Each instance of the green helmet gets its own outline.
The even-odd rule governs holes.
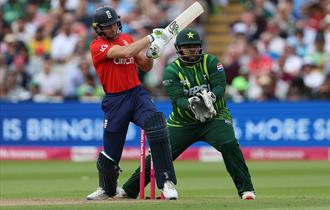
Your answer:
[[[195,30],[189,29],[182,29],[184,30],[180,31],[176,38],[175,45],[179,59],[183,62],[188,64],[192,64],[197,63],[200,59],[203,53],[202,44],[202,40],[199,35]],[[189,45],[190,49],[194,52],[184,53],[184,52],[181,47],[187,45]],[[196,45],[196,47],[193,46]]]
[[[184,29],[177,35],[175,45],[178,46],[195,44],[198,45],[202,45],[202,41],[199,35],[195,30],[189,29]]]

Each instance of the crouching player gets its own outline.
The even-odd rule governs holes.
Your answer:
[[[163,78],[163,84],[172,102],[172,111],[167,122],[169,129],[170,139],[173,161],[190,146],[198,141],[203,141],[212,146],[222,154],[226,168],[232,179],[237,190],[238,196],[244,200],[252,200],[256,198],[255,192],[248,169],[236,138],[235,138],[231,115],[227,108],[224,98],[226,83],[225,72],[223,66],[215,56],[203,53],[202,45],[202,41],[199,35],[196,31],[189,29],[185,29],[180,32],[176,39],[175,46],[178,55],[178,59],[168,65],[165,70]],[[121,188],[117,197],[137,198],[139,191],[139,173],[140,169],[137,169],[127,182]],[[150,180],[150,157],[147,157],[146,171],[145,176],[147,185]]]

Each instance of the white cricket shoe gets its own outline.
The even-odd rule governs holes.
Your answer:
[[[240,199],[245,200],[255,200],[256,199],[256,195],[255,192],[251,191],[246,191],[242,193],[242,198]]]
[[[109,198],[109,194],[108,196],[105,191],[100,187],[98,187],[95,192],[94,192],[90,194],[86,197],[86,200],[105,200]]]
[[[161,191],[163,194],[165,198],[166,199],[170,200],[174,200],[178,199],[178,193],[175,188],[175,186],[173,182],[168,180],[168,181],[165,182],[164,185],[163,189]]]
[[[127,199],[128,197],[124,189],[120,187],[117,186],[116,191],[116,195],[112,198],[117,199]]]

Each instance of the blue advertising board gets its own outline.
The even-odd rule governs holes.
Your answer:
[[[103,124],[103,114],[99,103],[82,103],[76,102],[54,103],[16,103],[0,102],[0,146],[94,146],[102,146]],[[330,147],[330,101],[319,101],[317,102],[287,102],[239,103],[227,103],[233,117],[236,137],[238,138],[241,146],[256,147]],[[126,140],[126,146],[139,147],[139,137],[140,129],[131,123],[129,128]],[[171,111],[171,105],[169,101],[157,101],[156,105],[167,117]],[[199,146],[205,144],[199,143],[193,146]]]

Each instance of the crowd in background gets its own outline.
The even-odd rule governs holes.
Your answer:
[[[104,94],[99,84],[93,67],[89,50],[89,44],[96,35],[91,26],[95,9],[101,5],[108,5],[114,8],[121,17],[123,32],[132,34],[136,40],[148,34],[156,27],[164,27],[194,1],[189,0],[31,0],[0,0],[0,99],[15,101],[32,100],[38,102],[77,99],[87,101],[100,100]],[[329,4],[327,0],[316,1],[312,0],[303,1],[299,0],[262,0],[248,1],[240,0],[246,10],[239,19],[229,26],[233,40],[220,58],[226,70],[228,86],[227,91],[227,98],[234,101],[253,100],[285,100],[330,99],[330,25]],[[140,72],[140,78],[144,85],[156,99],[166,97],[161,83],[163,67],[177,57],[174,46],[171,42],[164,50],[162,56],[156,60],[152,72],[145,74]],[[230,1],[224,0],[203,1],[206,11],[191,27],[195,28],[205,39],[206,33],[204,27],[208,16],[226,9]],[[207,53],[207,41],[204,48]]]
[[[276,1],[258,0],[253,1],[244,1],[246,11],[241,15],[240,19],[231,24],[231,33],[234,38],[224,54],[222,61],[226,70],[229,85],[227,89],[228,96],[235,101],[250,100],[256,101],[273,100],[288,100],[293,101],[300,100],[323,99],[330,99],[330,1],[326,0],[307,0],[303,1],[299,0],[280,0]]]

